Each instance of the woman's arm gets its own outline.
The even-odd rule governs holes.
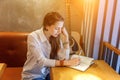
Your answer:
[[[56,60],[55,65],[56,66],[71,66],[78,65],[80,63],[80,59],[79,58],[69,59],[70,49],[69,40],[69,36],[67,31],[65,27],[63,27],[62,32],[63,36],[64,34],[64,38],[63,42],[64,40],[63,45],[63,49],[62,48],[60,54],[64,54],[66,54],[61,57],[67,56],[66,57],[66,59],[64,60]],[[63,53],[62,52],[63,50]]]
[[[63,45],[65,49],[68,49],[69,47],[69,38],[68,33],[65,27],[63,27],[62,32],[64,36],[65,39],[64,40]]]
[[[65,60],[56,60],[55,65],[56,66],[74,66],[79,64],[80,63],[80,59],[78,58],[73,58],[75,59]]]
[[[63,60],[64,59],[68,60],[69,58],[70,50],[69,41],[69,37],[66,29],[65,28],[64,26],[62,29],[62,31],[60,41],[60,48],[58,52],[58,59]]]
[[[65,28],[64,26],[62,29],[62,32],[60,36],[60,48],[58,52],[58,59],[63,60],[63,59],[67,59],[68,61],[70,52],[69,41],[69,37],[66,29]]]

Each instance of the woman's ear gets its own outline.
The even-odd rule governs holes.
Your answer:
[[[48,31],[48,27],[43,28],[46,30],[44,31]]]
[[[48,31],[48,29],[44,29],[47,31]]]

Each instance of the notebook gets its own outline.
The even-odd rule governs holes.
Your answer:
[[[76,66],[68,66],[71,68],[78,70],[83,71],[87,70],[90,66],[90,65],[94,63],[93,61],[94,59],[89,57],[78,55],[73,55],[72,54],[71,59],[74,58],[75,58],[79,57],[80,59],[80,64]]]

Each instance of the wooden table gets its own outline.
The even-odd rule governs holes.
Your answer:
[[[4,63],[0,63],[0,80],[1,78],[3,73],[6,67],[6,64]]]
[[[80,71],[66,67],[57,67],[51,68],[51,80],[120,80],[120,75],[115,72],[109,65],[102,60],[97,60],[93,61],[96,62],[90,66],[85,72]]]

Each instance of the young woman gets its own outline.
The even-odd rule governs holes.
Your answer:
[[[27,44],[28,48],[27,55],[27,59],[23,67],[22,78],[24,80],[50,80],[49,71],[49,67],[62,66],[69,66],[78,65],[80,61],[80,60],[76,58],[74,59],[69,59],[70,48],[69,47],[69,37],[67,32],[65,28],[64,26],[63,28],[64,23],[64,19],[63,18],[59,13],[55,12],[50,12],[45,15],[43,22],[43,26],[42,28],[31,33],[28,36]]]

